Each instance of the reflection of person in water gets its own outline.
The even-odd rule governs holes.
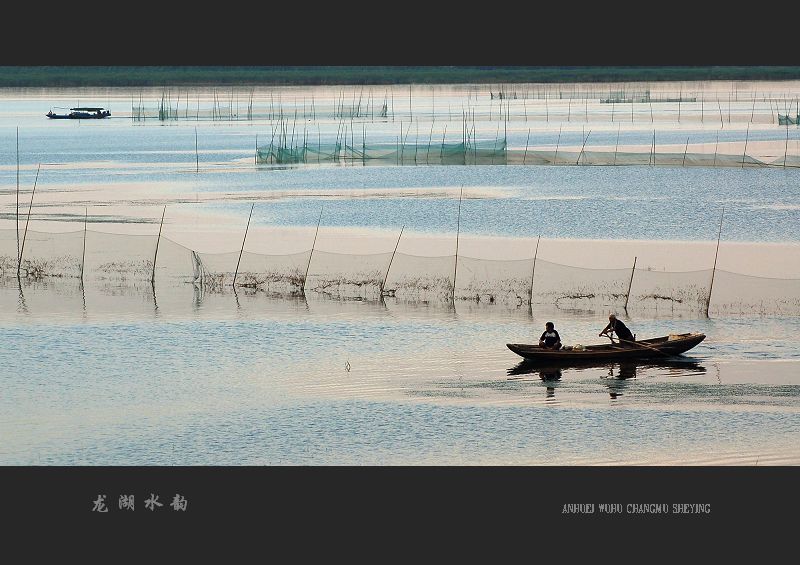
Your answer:
[[[609,377],[613,379],[606,382],[609,389],[609,394],[612,399],[615,399],[622,394],[621,390],[627,386],[626,380],[632,378],[636,378],[637,366],[635,363],[620,363],[618,367],[617,373],[615,378],[613,365],[609,370]]]
[[[550,383],[546,387],[546,398],[553,398],[555,391],[554,382],[560,380],[562,376],[562,372],[560,368],[544,368],[539,370],[540,379],[546,383]]]

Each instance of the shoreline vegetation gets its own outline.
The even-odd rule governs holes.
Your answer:
[[[543,66],[530,67],[509,66],[0,66],[0,87],[11,88],[54,87],[134,87],[157,86],[284,85],[403,84],[440,84],[624,82],[739,80],[800,80],[800,66],[682,66],[660,67],[628,66]]]

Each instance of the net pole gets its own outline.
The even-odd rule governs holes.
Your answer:
[[[154,284],[157,256],[163,225],[164,218],[166,209],[166,205],[165,204],[162,214],[155,250],[153,263],[153,267],[151,277],[151,284]]]
[[[245,245],[246,239],[247,234],[249,229],[249,225],[254,207],[254,202],[251,206],[251,210],[248,219],[239,256],[237,261],[237,265],[235,271],[232,283],[233,288],[235,289],[235,282],[238,274],[238,270]]]
[[[387,268],[386,274],[380,288],[381,295],[383,294],[386,282],[388,279],[389,272],[401,238],[404,229],[404,225],[403,225],[394,249]]]
[[[458,259],[458,253],[460,230],[460,214],[461,204],[463,192],[463,184],[460,191],[459,203],[458,205],[457,228],[457,233],[455,253],[453,285],[452,290],[451,297],[454,301],[454,295],[456,286],[456,282]]]
[[[724,207],[723,205],[720,221],[717,244],[715,254],[714,262],[712,270],[712,276],[710,284],[706,307],[706,316],[708,316],[709,312],[711,296],[715,276],[715,272],[721,236],[721,232],[724,215]]]
[[[526,145],[525,150],[523,161],[523,165],[525,165],[526,161],[527,151],[528,153],[528,147],[530,135],[530,130],[529,128],[526,141]]]
[[[789,130],[788,125],[788,121],[787,119],[786,126],[786,133],[785,152],[783,166],[784,170],[786,166],[786,165],[788,150]]]
[[[531,280],[530,293],[530,302],[532,305],[533,292],[534,286],[535,270],[536,262],[538,255],[538,249],[541,235],[537,236],[537,240],[533,262]]]
[[[196,160],[196,173],[199,173],[199,161],[198,142],[198,138],[197,129],[195,126],[195,130]]]
[[[684,154],[682,166],[686,167],[685,166],[686,155],[688,150],[688,145],[689,137],[687,137]]]
[[[24,247],[26,239],[32,208],[36,186],[37,185],[40,167],[40,163],[37,167],[37,172],[31,196],[31,199],[27,216],[19,257],[17,270],[18,278],[20,273],[21,267],[21,262],[24,252]]]
[[[16,131],[16,238],[18,262],[19,262],[20,252],[19,227],[19,129],[17,126]]]
[[[554,157],[553,164],[556,165],[557,163],[557,157],[558,151],[560,144],[560,140],[562,129],[562,124],[560,124],[559,128],[559,132],[557,141],[557,145]]]
[[[307,267],[303,281],[303,285],[301,290],[304,292],[307,278],[310,267],[310,264],[312,259],[319,228],[320,223],[323,210],[324,206],[320,211],[320,212],[313,242],[312,241],[312,246],[311,251],[308,262]]]
[[[716,134],[716,138],[715,149],[713,166],[715,167],[716,165],[716,160],[718,151],[719,135],[719,130],[717,130]]]
[[[629,299],[630,292],[632,287],[632,283],[634,276],[637,257],[635,256],[628,288],[626,295],[626,299],[625,303],[624,308],[627,312],[627,307]]]
[[[749,123],[747,127],[746,139],[743,153],[742,157],[741,168],[743,168],[746,154],[747,143],[749,138]]]
[[[590,134],[591,134],[591,130],[589,130],[589,131],[584,139],[582,147],[577,160],[576,161],[576,165],[578,165],[580,160],[584,153],[584,148]]]
[[[81,285],[83,285],[83,278],[85,261],[86,239],[87,232],[88,214],[88,206],[85,210],[85,219],[84,226],[83,245],[82,256],[80,276],[81,280]]]
[[[614,157],[614,163],[613,161],[614,167],[616,164],[617,156],[619,140],[621,124],[619,125],[618,126],[618,133],[616,141]]]

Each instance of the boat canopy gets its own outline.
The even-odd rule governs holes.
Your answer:
[[[70,108],[70,110],[77,111],[102,111],[105,109],[101,107],[76,107],[74,108]]]

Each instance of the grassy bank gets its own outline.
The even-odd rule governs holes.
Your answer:
[[[221,85],[306,85],[329,84],[456,84],[460,83],[567,82],[689,81],[710,80],[800,80],[800,66],[761,66],[757,67],[735,66],[697,67],[622,67],[600,66],[576,67],[466,67],[419,66],[413,67],[390,66],[242,67],[199,66],[187,67],[168,67],[148,66],[126,67],[104,66],[20,66],[16,67],[0,67],[0,87],[152,86]]]

